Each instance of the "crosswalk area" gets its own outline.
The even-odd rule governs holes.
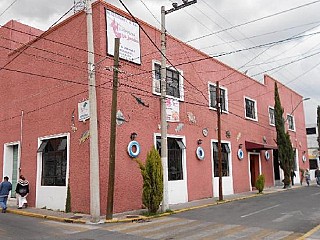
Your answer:
[[[302,236],[302,234],[288,231],[283,231],[271,229],[266,229],[258,227],[251,227],[239,225],[223,224],[181,218],[165,217],[166,218],[153,219],[149,221],[141,221],[110,226],[103,227],[104,230],[115,232],[123,234],[141,237],[141,239],[163,239],[170,240],[174,239],[193,240],[201,239],[206,240],[217,239],[221,240],[242,239],[263,239],[274,240],[283,239],[287,240],[296,239]]]

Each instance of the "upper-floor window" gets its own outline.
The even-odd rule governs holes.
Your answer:
[[[217,109],[217,102],[216,85],[209,83],[209,104],[211,108]],[[220,91],[221,106],[220,104],[220,106],[222,111],[226,112],[228,111],[227,96],[227,91],[225,88],[219,87]]]
[[[288,129],[294,131],[295,131],[294,117],[293,116],[288,114],[287,117],[288,125]]]
[[[249,119],[256,120],[257,120],[257,110],[256,101],[246,97],[245,100],[245,117]]]
[[[182,71],[177,71],[177,70],[173,68],[167,67],[166,70],[166,95],[169,96],[179,99],[179,100],[183,100],[183,84]],[[157,94],[161,94],[161,65],[158,63],[154,62],[153,65],[153,73],[154,71],[153,78],[153,93]]]
[[[269,121],[270,125],[275,126],[275,119],[274,108],[273,107],[269,107],[269,112],[268,110],[269,114]]]

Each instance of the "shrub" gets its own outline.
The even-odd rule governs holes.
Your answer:
[[[161,158],[157,150],[153,147],[149,153],[148,151],[147,158],[144,165],[139,159],[135,159],[139,165],[143,179],[143,186],[142,201],[148,210],[149,213],[156,213],[158,210],[163,197],[163,174],[162,167]]]
[[[258,189],[259,193],[262,193],[264,188],[265,183],[265,179],[264,175],[259,175],[256,182],[256,188]]]

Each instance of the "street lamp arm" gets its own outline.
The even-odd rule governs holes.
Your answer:
[[[289,115],[290,116],[291,116],[301,103],[304,101],[310,100],[310,98],[308,97],[306,98],[304,98],[300,100],[300,101],[291,112]],[[285,122],[288,120],[288,116],[287,115]]]
[[[184,3],[180,5],[173,5],[175,6],[171,9],[165,11],[165,14],[168,14],[183,8],[193,4],[197,3],[197,0],[191,0],[193,1],[190,1],[186,2],[188,1],[183,1]]]

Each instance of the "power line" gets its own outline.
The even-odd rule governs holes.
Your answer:
[[[229,30],[242,26],[250,24],[258,21],[276,16],[285,13],[301,8],[314,4],[320,2],[320,0],[316,0],[318,1],[315,1],[305,4],[295,7],[285,10],[269,15],[256,19],[243,23],[235,25],[231,27],[221,30],[208,34],[202,36],[186,41],[186,43],[192,42],[210,36],[223,32]]]
[[[14,0],[4,11],[0,14],[0,18],[5,12],[6,14],[6,11],[10,9],[17,1],[18,0]]]
[[[138,24],[140,28],[145,34],[154,47],[156,48],[161,55],[163,55],[162,51],[159,48],[154,42],[148,34],[137,20],[133,15],[131,12],[123,2],[124,1],[120,0],[119,1],[126,10],[137,24]],[[183,76],[179,73],[180,76],[188,83],[194,88],[205,98],[206,98],[202,92],[203,91],[201,91]],[[179,72],[175,65],[173,64],[172,64],[171,60],[170,60],[165,56],[164,56],[165,58],[176,71]]]

